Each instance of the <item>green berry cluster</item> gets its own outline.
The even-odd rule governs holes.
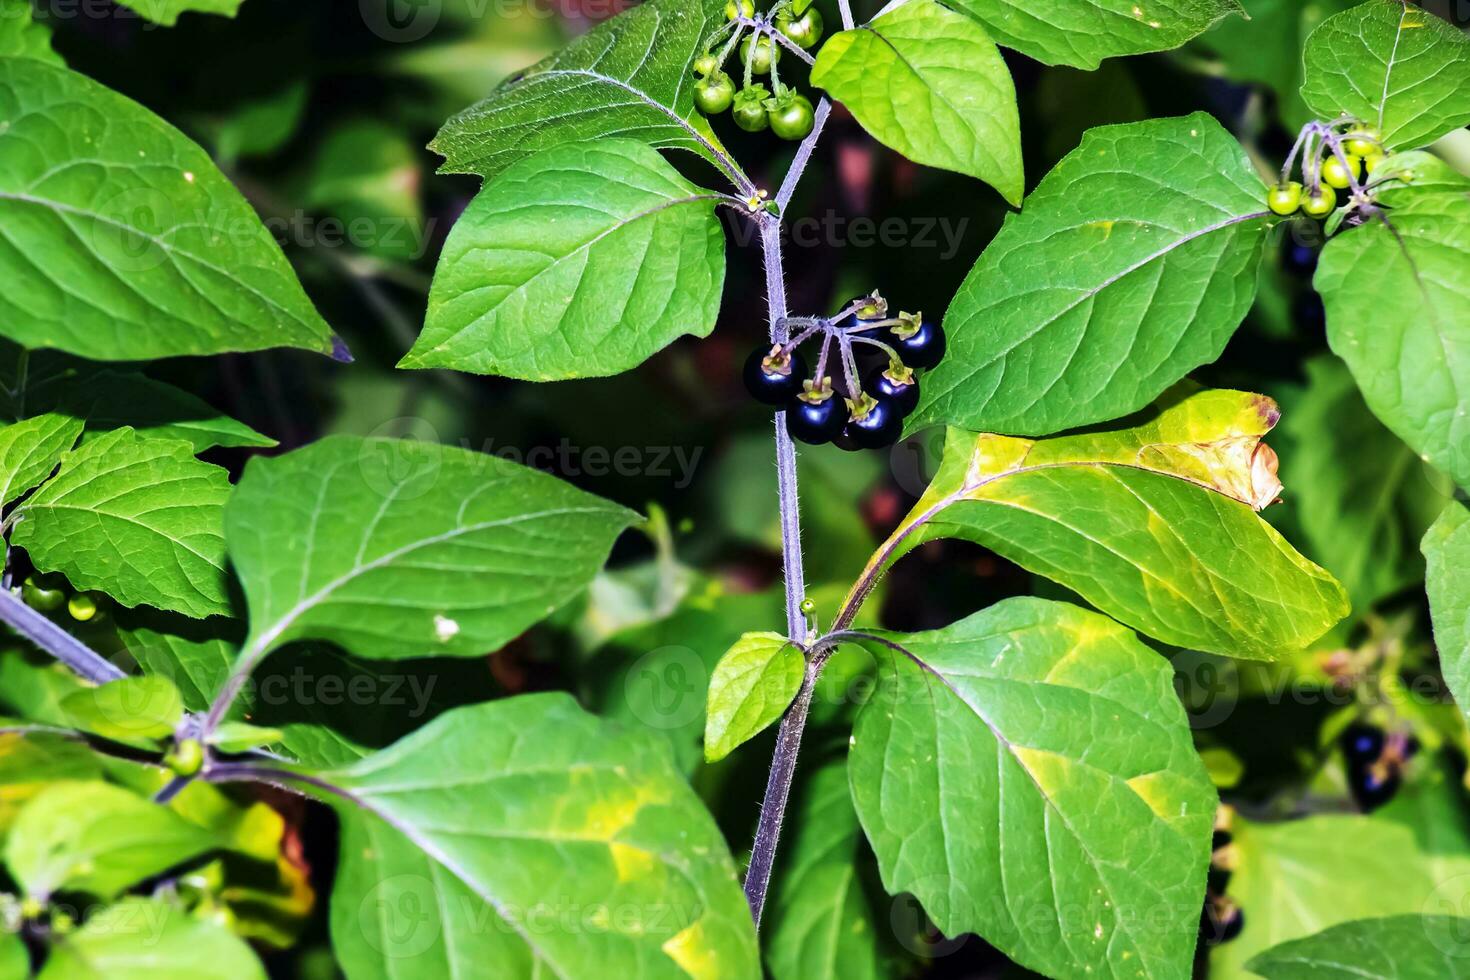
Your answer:
[[[26,604],[39,612],[48,613],[56,612],[65,607],[71,618],[79,623],[95,620],[102,612],[107,598],[100,593],[86,592],[70,592],[68,584],[61,576],[52,574],[38,574],[29,576],[20,588],[21,597]]]
[[[1301,212],[1312,218],[1322,219],[1332,214],[1338,207],[1338,191],[1351,189],[1357,190],[1386,156],[1379,136],[1373,129],[1354,123],[1346,123],[1347,131],[1339,132],[1339,125],[1308,124],[1279,181],[1268,191],[1267,206],[1275,215],[1288,216]],[[1301,169],[1302,181],[1289,179],[1298,152],[1302,154]]]
[[[823,17],[809,0],[781,0],[766,14],[756,16],[753,0],[731,0],[726,6],[727,23],[708,39],[705,52],[696,59],[693,68],[700,77],[694,88],[695,103],[702,113],[711,117],[730,111],[737,126],[751,133],[769,129],[784,140],[802,140],[812,132],[815,116],[812,101],[795,89],[780,82],[778,65],[784,44],[792,44],[799,52],[816,46],[824,31]],[[744,84],[738,90],[732,77],[723,67],[738,45]],[[755,76],[770,76],[771,86],[755,81]]]

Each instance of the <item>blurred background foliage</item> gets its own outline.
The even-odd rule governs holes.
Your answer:
[[[201,142],[276,231],[316,303],[358,357],[350,366],[291,351],[148,364],[148,369],[292,448],[332,433],[417,437],[510,456],[653,515],[644,533],[625,535],[611,568],[582,600],[484,664],[422,667],[438,681],[434,709],[500,692],[571,689],[595,710],[665,732],[739,852],[748,843],[769,756],[770,734],[715,767],[700,761],[704,681],[717,658],[741,632],[780,626],[780,569],[769,414],[743,394],[738,367],[767,332],[758,258],[748,230],[732,224],[730,277],[719,328],[707,341],[684,340],[620,378],[534,385],[434,372],[394,372],[422,322],[430,278],[446,233],[477,189],[474,179],[435,175],[436,157],[424,148],[444,120],[622,5],[616,0],[246,0],[236,20],[190,15],[166,30],[127,15],[87,16],[50,4],[57,48],[73,67],[138,100]],[[1278,233],[1257,306],[1220,361],[1195,375],[1204,384],[1263,392],[1282,401],[1285,422],[1270,440],[1282,456],[1285,499],[1268,514],[1306,554],[1344,580],[1355,614],[1315,649],[1281,665],[1257,665],[1170,649],[1204,756],[1237,816],[1230,895],[1247,911],[1243,936],[1213,953],[1214,975],[1232,976],[1290,922],[1293,935],[1359,916],[1421,911],[1441,882],[1470,871],[1462,780],[1465,733],[1439,682],[1423,596],[1418,540],[1452,491],[1370,415],[1342,365],[1326,351],[1321,304],[1309,285],[1318,247],[1312,229],[1286,224]],[[977,181],[912,165],[876,145],[840,110],[792,208],[788,263],[793,311],[829,313],[854,294],[878,288],[898,307],[940,313],[1008,211],[1002,199]],[[1096,72],[1044,67],[1007,50],[1020,98],[1028,181],[1032,185],[1093,126],[1206,109],[1239,136],[1265,170],[1278,164],[1307,113],[1297,94],[1302,39],[1348,0],[1243,0],[1253,20],[1230,19],[1179,52],[1107,62]],[[833,855],[863,883],[848,896],[857,929],[896,976],[1019,976],[979,939],[950,943],[927,929],[913,903],[882,897],[843,793],[841,723],[861,691],[865,664],[839,658],[825,680],[795,805],[812,823],[784,844],[773,920],[799,905]],[[921,492],[937,445],[932,433],[882,454],[846,455],[830,446],[804,451],[801,462],[808,577],[824,622],[872,549]],[[1058,591],[973,545],[937,541],[898,566],[868,616],[905,631],[946,625],[1007,595]],[[1360,716],[1421,742],[1399,799],[1368,817],[1348,795],[1336,734]],[[292,852],[324,895],[334,859],[332,816],[280,799]],[[269,960],[279,977],[334,976],[320,905],[303,926],[306,942]],[[778,184],[792,145],[732,130],[720,134],[763,187]],[[8,699],[46,698],[55,671],[13,653],[0,659]],[[358,744],[382,744],[423,721],[359,712],[336,722]],[[258,903],[299,903],[308,885],[277,880]],[[238,472],[247,450],[220,449],[210,457]],[[791,949],[775,949],[771,966],[792,977]],[[698,181],[715,176],[687,156],[675,161]],[[839,23],[834,3],[819,0],[830,26]]]

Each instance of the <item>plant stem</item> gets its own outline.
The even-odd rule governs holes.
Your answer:
[[[825,660],[821,657],[814,657],[808,661],[803,685],[796,699],[784,717],[778,731],[777,742],[745,882],[744,889],[757,929],[759,928],[802,738],[816,683]]]
[[[80,676],[97,684],[103,684],[126,677],[123,671],[38,612],[32,609],[6,588],[0,591],[0,619],[21,635],[64,664]]]

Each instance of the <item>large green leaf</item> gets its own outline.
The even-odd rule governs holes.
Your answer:
[[[1215,359],[1251,307],[1265,235],[1264,187],[1239,144],[1211,116],[1199,115],[1096,128],[1040,182],[1021,213],[1010,215],[960,289],[945,318],[950,353],[924,380],[924,397],[908,429],[944,422],[981,431],[1039,435],[1117,417],[1143,407],[1192,369]]]
[[[611,137],[635,138],[651,146],[682,148],[715,160],[719,144],[706,120],[693,107],[694,74],[690,68],[708,33],[723,20],[723,0],[651,0],[609,20],[530,69],[513,76],[485,100],[447,121],[430,147],[445,157],[444,171],[493,177],[524,156],[562,144]]]
[[[0,58],[0,219],[7,240],[0,252],[0,333],[30,348],[56,348],[98,360],[127,360],[292,346],[332,354],[335,345],[329,329],[307,298],[280,249],[253,210],[198,146],[145,108],[79,74],[33,60]]]
[[[1246,966],[1257,954],[1286,942],[1307,937],[1344,922],[1384,916],[1456,913],[1470,878],[1470,858],[1462,830],[1442,823],[1425,839],[1407,822],[1378,814],[1371,816],[1325,815],[1275,824],[1256,824],[1237,818],[1232,829],[1239,864],[1228,885],[1231,898],[1245,910],[1244,928],[1236,939],[1215,948],[1210,956],[1210,976],[1230,980],[1257,976]],[[1394,801],[1393,807],[1417,805],[1415,800]]]
[[[1279,421],[1275,403],[1262,396],[1230,391],[1192,391],[1182,388],[1123,428],[1033,441],[950,429],[940,470],[922,498],[869,564],[868,578],[923,542],[944,536],[971,539],[1032,571],[1067,586],[1110,615],[1147,634],[1179,646],[1250,659],[1275,659],[1316,639],[1349,611],[1344,593],[1334,578],[1295,552],[1255,511],[1272,502],[1281,488],[1275,476],[1276,456],[1260,439]]]
[[[1424,146],[1470,122],[1470,40],[1460,30],[1419,6],[1399,0],[1372,0],[1327,19],[1312,33],[1305,48],[1302,96],[1312,110],[1329,122],[1343,112],[1377,128],[1387,148],[1412,148]]]
[[[1449,482],[1438,475],[1372,415],[1346,368],[1335,358],[1324,355],[1305,363],[1309,386],[1286,415],[1281,430],[1292,441],[1282,460],[1283,479],[1289,487],[1291,504],[1312,555],[1345,586],[1356,611],[1366,612],[1375,602],[1422,580],[1425,569],[1418,542],[1447,502]]]
[[[154,740],[166,738],[175,731],[185,710],[179,691],[167,677],[156,676],[124,677],[106,684],[74,692],[62,700],[61,707],[71,724],[78,729],[120,742],[151,747]]]
[[[1025,0],[953,0],[953,5],[982,21],[1001,43],[1046,64],[1093,68],[1106,58],[1172,49],[1205,31],[1227,15],[1244,13],[1238,0],[1151,0],[1147,4],[1128,0],[1051,0],[1041,5]]]
[[[1334,237],[1324,250],[1313,282],[1325,301],[1331,349],[1348,364],[1370,408],[1388,427],[1429,462],[1470,489],[1470,279],[1465,276],[1465,256],[1470,250],[1470,181],[1455,189],[1422,190],[1411,184],[1379,194],[1380,201],[1391,208],[1383,217]]]
[[[45,61],[57,65],[63,64],[62,59],[52,49],[50,28],[33,20],[32,0],[0,0],[0,57],[26,57]]]
[[[213,849],[218,842],[215,836],[168,809],[108,783],[96,782],[58,782],[30,800],[16,817],[6,842],[5,861],[12,875],[29,895],[43,899],[61,890],[82,892],[105,899],[114,897],[130,886]]]
[[[560,146],[513,165],[485,187],[451,231],[435,275],[424,332],[400,367],[441,367],[541,381],[615,374],[630,369],[683,334],[706,335],[715,327],[725,275],[724,236],[714,208],[719,197],[688,182],[653,149],[628,139]]]
[[[142,438],[126,427],[99,437],[64,455],[59,473],[26,501],[12,536],[42,571],[61,571],[76,588],[103,591],[127,606],[149,605],[197,618],[229,612],[222,514],[231,490],[226,470],[194,459],[192,445],[182,441]]]
[[[451,712],[392,747],[347,769],[320,775],[344,794],[342,862],[333,896],[332,930],[339,961],[351,980],[396,976],[494,976],[758,978],[758,956],[752,921],[721,833],[672,762],[667,745],[653,735],[620,728],[586,714],[563,694],[508,699]]]
[[[173,26],[181,14],[188,12],[197,12],[220,15],[233,18],[244,0],[119,0],[122,5],[131,8],[151,22],[167,26]]]
[[[164,901],[131,898],[95,913],[79,930],[58,938],[36,980],[153,980],[160,977],[189,977],[195,980],[266,980],[265,969],[247,944],[218,922],[196,916]]]
[[[766,932],[765,957],[772,980],[882,980],[899,974],[890,968],[891,951],[885,938],[892,923],[880,915],[865,890],[863,876],[871,864],[852,802],[847,765],[841,760],[808,771],[794,791],[780,850],[780,865],[762,921]]]
[[[101,777],[101,763],[98,756],[83,742],[74,738],[48,732],[0,732],[0,836],[7,833],[18,812],[29,800],[55,782],[89,780]]]
[[[0,506],[7,505],[37,486],[51,475],[65,453],[72,448],[82,431],[82,422],[64,415],[44,414],[0,428]]]
[[[336,436],[275,459],[252,459],[225,512],[225,531],[231,557],[247,596],[251,627],[246,653],[254,658],[295,639],[325,639],[361,656],[394,659],[444,655],[475,656],[496,650],[579,592],[602,566],[617,535],[637,519],[633,513],[540,472],[494,456],[424,443]]]
[[[850,754],[852,798],[890,893],[913,893],[945,936],[976,932],[1019,963],[1050,976],[1119,973],[1141,977],[1189,975],[1217,799],[1173,690],[1170,666],[1127,630],[1102,617],[1062,603],[1026,598],[1005,600],[946,629],[929,633],[882,635],[907,653],[869,642],[880,663],[879,687],[857,717]]]
[[[1424,538],[1422,546],[1427,563],[1426,583],[1441,671],[1462,713],[1470,720],[1470,511],[1461,501],[1451,501]]]
[[[1360,920],[1342,924],[1309,937],[1281,944],[1253,958],[1246,967],[1267,980],[1459,980],[1470,976],[1470,919],[1441,916],[1407,915]]]
[[[717,762],[780,718],[793,701],[801,687],[806,667],[805,657],[781,633],[746,633],[729,649],[716,666],[709,684],[705,731],[705,757],[708,762]]]
[[[980,22],[950,11],[933,0],[914,0],[856,30],[836,34],[823,46],[812,72],[812,82],[843,103],[875,138],[918,163],[968,174],[992,185],[1012,204],[1019,206],[1025,189],[1016,94],[1009,70]]]

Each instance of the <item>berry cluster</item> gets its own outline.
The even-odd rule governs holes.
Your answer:
[[[1338,207],[1338,191],[1349,190],[1349,201],[1365,200],[1365,182],[1386,156],[1378,134],[1370,129],[1350,121],[1332,124],[1310,123],[1304,128],[1283,169],[1279,182],[1270,189],[1267,196],[1267,206],[1275,214],[1288,217],[1299,211],[1312,218],[1322,219],[1332,214]],[[1300,155],[1302,181],[1289,179]]]
[[[70,593],[68,583],[58,575],[30,575],[19,589],[24,602],[32,608],[43,613],[57,612],[64,606],[72,619],[81,622],[88,622],[98,617],[107,598],[99,593],[86,592]]]
[[[811,101],[792,87],[781,84],[778,67],[783,45],[809,63],[812,57],[805,52],[819,42],[824,28],[822,16],[809,0],[781,0],[766,14],[756,15],[753,0],[731,0],[726,6],[727,23],[708,39],[705,52],[694,61],[694,72],[701,77],[694,89],[695,105],[708,117],[730,111],[737,126],[751,133],[769,129],[782,139],[802,140],[813,131],[815,116]],[[743,86],[737,91],[735,81],[722,68],[738,44],[743,71]],[[754,81],[754,77],[770,75],[771,87]],[[714,53],[715,46],[722,44],[719,54]]]
[[[1231,808],[1223,805],[1218,812],[1212,840],[1212,850],[1207,882],[1206,901],[1202,911],[1200,933],[1201,942],[1211,946],[1227,942],[1238,936],[1244,925],[1244,913],[1240,906],[1226,894],[1230,879],[1239,862],[1238,853],[1229,830],[1233,816]]]
[[[1383,730],[1360,721],[1348,727],[1339,740],[1346,764],[1350,792],[1363,812],[1370,812],[1391,800],[1400,786],[1403,766],[1417,752],[1418,744],[1412,736],[1402,733],[1385,734]]]
[[[761,403],[786,410],[787,429],[795,439],[815,446],[830,442],[848,450],[885,448],[895,443],[902,432],[903,421],[919,404],[919,383],[916,372],[936,367],[945,354],[946,342],[941,326],[924,320],[921,314],[902,313],[890,319],[887,302],[877,293],[855,299],[834,318],[791,318],[785,324],[800,330],[789,342],[753,351],[744,368],[746,389]],[[819,333],[823,338],[815,374],[808,376],[807,364],[798,347]],[[863,374],[854,344],[886,355],[886,362],[876,363]],[[840,395],[826,369],[833,346],[838,350],[843,384]]]

